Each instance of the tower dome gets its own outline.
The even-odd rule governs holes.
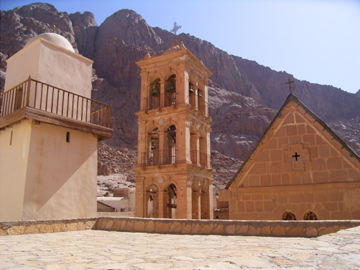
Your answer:
[[[58,34],[52,33],[44,33],[30,39],[27,41],[26,46],[38,39],[43,39],[48,41],[56,45],[72,52],[75,52],[72,46],[68,40],[64,37]]]

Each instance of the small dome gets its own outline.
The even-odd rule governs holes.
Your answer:
[[[31,43],[40,38],[48,41],[56,45],[72,52],[75,52],[72,46],[68,40],[64,37],[60,35],[53,33],[44,33],[30,39],[27,41],[26,46]]]

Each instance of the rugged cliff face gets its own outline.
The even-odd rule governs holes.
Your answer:
[[[58,12],[52,5],[36,3],[5,12],[0,10],[1,28],[0,55],[0,87],[2,92],[6,69],[6,60],[24,46],[29,38],[45,32],[54,32],[65,36],[80,54],[94,60],[93,98],[113,105],[115,137],[106,142],[109,146],[116,147],[116,151],[104,150],[105,145],[101,146],[99,167],[102,172],[119,173],[120,168],[129,180],[133,177],[128,166],[120,166],[106,160],[120,160],[127,152],[131,158],[130,164],[135,164],[137,137],[137,120],[135,114],[139,109],[140,71],[135,62],[143,58],[147,52],[157,55],[168,49],[175,38],[184,42],[187,48],[207,66],[213,74],[210,79],[209,96],[210,114],[213,119],[211,139],[213,154],[214,177],[217,185],[221,186],[231,178],[232,173],[247,156],[283,103],[290,91],[284,83],[292,76],[284,72],[277,72],[254,62],[231,55],[217,48],[210,43],[187,34],[174,35],[163,29],[150,27],[140,15],[130,10],[120,10],[109,17],[98,27],[92,12],[69,14],[65,12]],[[360,136],[359,132],[360,118],[360,96],[348,93],[336,88],[293,79],[296,83],[295,93],[300,99],[305,104],[333,128],[353,148],[360,153]]]

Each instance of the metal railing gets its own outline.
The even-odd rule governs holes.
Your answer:
[[[196,111],[200,114],[206,117],[210,116],[208,114],[207,108],[208,110],[209,106],[208,108],[208,102],[207,102],[202,98],[200,98],[199,97],[197,106],[193,103],[189,103],[189,105],[192,109]]]
[[[110,128],[112,127],[112,107],[97,101],[73,93],[33,79],[30,78],[0,95],[0,117],[4,117],[22,108],[28,107],[42,111],[84,122],[86,122],[105,127]]]
[[[176,158],[176,151],[168,152],[170,151],[158,151],[154,150],[148,153],[143,151],[140,155],[140,159],[139,166],[156,166],[170,164],[177,164],[185,162],[185,160],[180,160]],[[210,160],[209,159],[210,155],[199,151],[200,150],[190,150],[191,162],[192,164],[204,168],[210,168]]]
[[[168,151],[158,151],[154,150],[149,153],[145,152],[141,152],[140,164],[137,165],[144,166],[154,166],[170,164],[176,164],[179,162],[176,158],[176,150]]]
[[[172,106],[177,104],[176,101],[176,93],[172,92],[168,92],[168,93],[154,96],[146,97],[144,99],[143,107],[142,109],[146,111],[146,110],[150,110],[159,108]]]
[[[204,168],[208,168],[211,166],[208,166],[208,159],[210,156],[211,155],[198,151],[200,150],[192,150],[190,151],[191,163],[193,164]]]
[[[142,110],[145,111],[155,109],[172,106],[173,105],[179,104],[181,103],[177,103],[176,98],[174,98],[175,93],[166,93],[165,95],[163,94],[155,96],[145,97],[143,101]],[[207,102],[202,98],[198,98],[197,104],[195,104],[195,100],[191,99],[188,105],[194,110],[198,112],[200,114],[206,117],[208,117],[208,102]]]

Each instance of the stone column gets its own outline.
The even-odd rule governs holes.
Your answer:
[[[158,217],[160,218],[164,218],[165,217],[164,214],[164,192],[163,190],[159,190],[158,193],[159,197],[158,195],[158,205],[159,203],[158,209],[159,213]]]
[[[197,190],[192,190],[192,219],[201,219],[201,211],[200,196],[200,192]]]
[[[143,217],[145,216],[144,209],[144,204],[143,200],[145,195],[144,193],[143,180],[140,178],[135,178],[136,186],[136,191],[135,198],[136,196],[135,203],[135,216],[138,217]]]
[[[159,163],[160,165],[164,164],[164,150],[165,144],[164,146],[165,141],[164,143],[165,132],[162,130],[160,131],[159,132],[159,145],[158,143],[159,149]]]
[[[162,78],[160,81],[160,108],[165,106],[165,82]]]

